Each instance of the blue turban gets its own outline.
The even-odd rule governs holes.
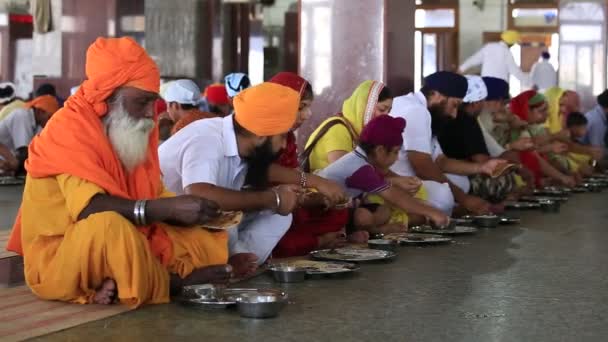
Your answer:
[[[468,87],[468,82],[465,77],[456,73],[445,71],[440,71],[427,76],[424,80],[424,87],[438,92],[445,96],[463,99],[465,97]]]
[[[504,80],[499,78],[491,77],[483,77],[483,80],[486,85],[488,91],[488,95],[486,100],[489,101],[505,100],[509,98],[509,84]]]

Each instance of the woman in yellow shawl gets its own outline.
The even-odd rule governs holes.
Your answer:
[[[312,133],[306,145],[306,149],[309,153],[309,169],[313,172],[325,167],[353,150],[357,144],[359,135],[362,129],[372,118],[389,113],[392,107],[392,95],[389,89],[381,82],[368,80],[359,85],[350,98],[344,101],[341,113],[326,120]]]
[[[304,160],[304,168],[312,172],[322,169],[339,159],[346,154],[354,150],[358,143],[359,135],[365,125],[375,117],[388,114],[392,108],[393,97],[390,90],[382,82],[367,80],[360,84],[353,93],[343,104],[341,113],[325,120],[310,136],[303,154]],[[407,225],[409,219],[406,213],[397,209],[391,209],[389,224]],[[383,200],[377,196],[369,196],[366,200],[370,203],[383,204]],[[415,197],[426,200],[426,193],[421,186]]]
[[[567,144],[569,151],[560,164],[568,171],[580,173],[584,175],[589,175],[592,171],[590,166],[590,162],[594,155],[599,153],[601,155],[600,151],[596,152],[593,148],[586,147],[571,140],[565,124],[568,115],[573,112],[578,112],[580,107],[580,100],[578,95],[575,91],[567,90],[557,87],[552,87],[545,92],[545,96],[549,105],[549,115],[545,125],[552,138]]]

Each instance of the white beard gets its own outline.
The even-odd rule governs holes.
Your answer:
[[[150,134],[155,125],[154,120],[146,118],[138,119],[133,118],[124,108],[122,103],[122,99],[118,99],[115,103],[110,105],[110,109],[104,120],[107,135],[113,147],[125,169],[129,172],[133,171],[136,167],[145,161],[147,154]]]

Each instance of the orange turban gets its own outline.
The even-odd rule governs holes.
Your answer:
[[[120,86],[128,86],[151,92],[158,93],[160,86],[160,73],[155,63],[148,55],[145,50],[129,37],[121,38],[99,38],[88,48],[86,56],[86,72],[87,80],[83,82],[75,95],[84,100],[93,107],[98,116],[104,116],[108,110],[105,101]],[[68,99],[69,103],[75,96],[72,96]]]
[[[242,91],[234,98],[235,116],[235,120],[244,128],[258,136],[272,136],[282,134],[288,132],[293,126],[296,120],[300,98],[300,94],[291,88],[274,83],[266,82]]]
[[[59,109],[59,105],[57,100],[54,96],[50,95],[43,95],[36,98],[26,104],[26,108],[35,108],[40,109],[50,114],[54,113]]]
[[[73,175],[95,184],[111,195],[127,199],[154,199],[158,197],[162,189],[160,169],[157,150],[158,144],[158,129],[154,129],[150,135],[146,160],[139,166],[130,172],[125,171],[108,138],[100,119],[107,111],[106,99],[120,86],[130,86],[150,92],[159,92],[160,78],[158,68],[142,47],[130,38],[99,38],[87,49],[86,70],[87,78],[75,94],[69,97],[64,106],[52,116],[42,132],[33,139],[29,146],[25,167],[30,177],[39,178],[51,177],[62,174]],[[172,251],[172,245],[166,233],[160,226],[137,227],[147,236],[153,253],[163,262],[170,258]],[[21,218],[18,214],[7,248],[21,254]]]

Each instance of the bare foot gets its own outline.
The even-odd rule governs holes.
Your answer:
[[[100,304],[108,305],[114,303],[117,297],[117,288],[116,283],[113,279],[107,278],[97,290],[93,299],[93,303]]]
[[[224,265],[216,265],[208,266],[196,269],[193,272],[183,279],[179,275],[175,274],[170,274],[170,295],[178,295],[182,290],[183,286],[202,284],[227,284],[232,274],[233,269],[231,265],[226,264]]]
[[[240,254],[235,254],[230,257],[228,263],[233,266],[234,272],[234,277],[241,278],[253,275],[257,269],[257,264],[258,258],[255,254],[251,253],[238,253]]]

